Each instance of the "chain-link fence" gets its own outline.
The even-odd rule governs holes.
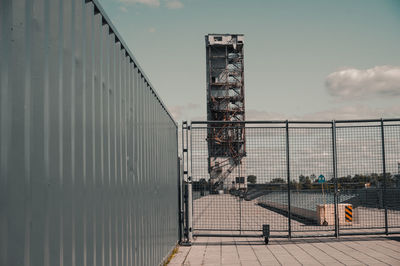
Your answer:
[[[262,230],[263,224],[270,224],[271,235],[280,236],[365,234],[393,233],[399,232],[400,226],[400,120],[388,120],[309,122],[265,121],[245,122],[245,154],[239,163],[228,156],[217,158],[214,151],[210,151],[209,122],[194,122],[184,127],[185,132],[183,141],[187,155],[185,176],[193,199],[190,214],[194,234],[252,234]],[[218,126],[213,122],[213,129],[234,130],[239,124],[219,122]],[[220,172],[215,174],[216,169]]]

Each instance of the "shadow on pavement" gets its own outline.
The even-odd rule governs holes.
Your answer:
[[[400,236],[398,237],[367,236],[369,237],[347,237],[333,238],[329,237],[319,238],[296,238],[289,240],[290,239],[274,238],[270,238],[270,241],[268,245],[280,245],[295,244],[318,243],[340,242],[361,241],[373,241],[386,240],[390,239],[391,240],[400,241]],[[234,241],[221,239],[221,241],[214,241],[210,242],[204,241],[195,241],[191,244],[194,246],[227,246],[234,245],[238,246],[243,245],[265,245],[263,238],[252,238],[248,240],[238,240]]]

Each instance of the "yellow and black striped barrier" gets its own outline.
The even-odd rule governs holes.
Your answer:
[[[352,214],[353,213],[352,210],[352,205],[349,205],[345,206],[345,221],[348,222],[352,222],[353,217]]]

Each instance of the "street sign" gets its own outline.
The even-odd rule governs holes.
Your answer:
[[[324,175],[320,175],[318,178],[318,183],[324,183],[325,182],[325,178]]]

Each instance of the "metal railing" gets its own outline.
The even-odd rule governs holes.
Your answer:
[[[208,164],[209,148],[207,141],[207,130],[210,126],[210,121],[195,121],[185,127],[187,148],[187,173],[192,188],[190,192],[193,197],[192,226],[191,230],[194,235],[213,234],[225,232],[230,235],[234,232],[243,235],[261,231],[263,224],[270,224],[271,234],[280,237],[315,236],[336,236],[348,234],[388,234],[400,231],[400,161],[400,119],[381,119],[377,120],[301,121],[245,121],[245,146],[246,154],[240,165],[232,171],[219,192],[212,191]],[[212,121],[212,126],[225,123]],[[236,122],[229,122],[233,130]]]
[[[177,125],[129,49],[96,0],[54,0],[48,1],[0,0],[0,244],[0,265],[158,265],[175,246],[179,239],[178,202],[178,160]]]

